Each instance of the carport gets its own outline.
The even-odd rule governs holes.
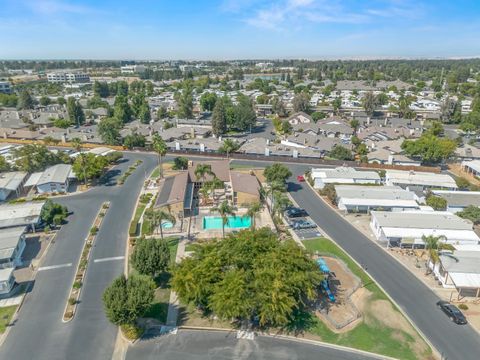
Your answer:
[[[449,277],[450,277],[458,292],[458,299],[465,297],[480,297],[480,274],[472,273],[449,273]]]

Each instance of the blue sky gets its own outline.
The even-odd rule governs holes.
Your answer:
[[[433,57],[457,57],[480,56],[480,0],[280,0],[274,1],[256,0],[18,0],[0,0],[0,59],[36,58],[49,59],[172,59],[323,58]]]

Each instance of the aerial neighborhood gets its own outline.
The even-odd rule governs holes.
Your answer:
[[[32,346],[40,347],[39,359],[56,358],[53,343],[78,341],[85,355],[63,352],[61,358],[121,358],[135,359],[170,348],[172,337],[189,334],[192,352],[215,338],[207,329],[234,331],[233,341],[250,341],[274,333],[302,340],[309,358],[316,358],[316,348],[307,342],[317,340],[363,351],[366,358],[440,359],[439,354],[454,354],[447,336],[437,334],[433,329],[459,335],[473,350],[457,358],[476,359],[480,326],[480,59],[450,60],[274,60],[184,61],[44,60],[0,61],[0,345],[0,357],[26,359]],[[37,340],[33,324],[45,327],[45,340]],[[22,348],[18,339],[27,339],[30,345]]]

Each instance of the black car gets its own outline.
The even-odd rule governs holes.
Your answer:
[[[308,216],[308,214],[305,210],[300,208],[296,208],[292,207],[287,209],[284,214],[286,218],[293,218],[304,217]]]
[[[453,305],[446,301],[437,301],[437,306],[441,308],[441,309],[451,320],[457,324],[462,325],[467,324],[467,321],[463,313],[454,305]]]

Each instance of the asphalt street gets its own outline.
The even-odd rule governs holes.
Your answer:
[[[111,178],[104,184],[84,193],[54,200],[65,205],[74,212],[59,232],[56,239],[45,256],[42,266],[64,266],[38,272],[31,292],[26,297],[18,318],[0,349],[0,358],[24,360],[37,359],[111,359],[117,331],[116,327],[109,323],[104,314],[101,298],[104,289],[112,280],[123,272],[124,264],[123,260],[94,263],[93,260],[120,256],[124,256],[128,228],[139,191],[145,179],[145,174],[149,174],[157,164],[157,159],[154,155],[125,153],[126,161],[120,164],[110,172]],[[96,240],[76,314],[70,323],[62,323],[62,316],[84,241],[92,224],[94,218],[103,202],[107,200],[111,202],[111,206],[105,218]],[[134,163],[137,158],[144,161],[127,180],[123,186],[112,186],[114,179]]]
[[[453,323],[435,305],[439,299],[431,290],[388,254],[335,212],[326,204],[318,198],[307,184],[294,181],[295,175],[302,172],[297,166],[289,184],[289,190],[295,201],[303,207],[317,224],[359,263],[366,265],[369,273],[386,291],[408,315],[417,326],[443,355],[445,359],[454,360],[458,359],[467,360],[478,360],[480,356],[480,338],[478,334],[470,325],[460,326]]]
[[[293,360],[309,360],[313,359],[324,360],[357,360],[378,359],[374,357],[369,357],[362,354],[354,353],[326,347],[278,338],[258,336],[253,340],[237,340],[235,332],[193,331],[184,330],[175,335],[167,335],[151,340],[143,340],[129,349],[126,359],[131,360],[141,359],[146,360],[183,360],[187,359],[202,360],[254,360],[258,359]]]

